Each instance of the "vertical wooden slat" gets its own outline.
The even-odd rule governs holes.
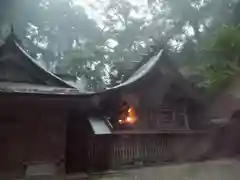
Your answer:
[[[167,160],[169,157],[171,152],[168,146],[169,137],[159,136],[150,136],[140,135],[134,138],[127,138],[129,139],[122,138],[117,141],[113,143],[113,155],[114,159],[113,161],[118,164],[118,166],[134,162],[136,160],[152,162],[161,162]]]

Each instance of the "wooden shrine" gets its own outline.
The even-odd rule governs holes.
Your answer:
[[[55,174],[79,172],[87,172],[117,168],[127,165],[137,163],[143,164],[147,163],[195,159],[205,152],[201,143],[205,143],[206,135],[203,131],[207,121],[205,117],[205,100],[201,95],[177,70],[171,63],[166,53],[161,48],[122,84],[100,92],[82,92],[59,77],[40,67],[36,62],[25,50],[21,42],[12,31],[0,48],[0,131],[0,173],[8,173],[15,177],[30,176],[33,172],[37,174],[41,171]],[[120,109],[124,101],[126,106],[125,115],[121,115]]]

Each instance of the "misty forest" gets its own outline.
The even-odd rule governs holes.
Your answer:
[[[40,0],[36,1],[30,0],[5,0],[1,2],[0,19],[0,38],[1,42],[9,33],[11,23],[14,27],[14,30],[26,49],[36,60],[41,66],[54,73],[70,74],[78,77],[85,85],[85,90],[98,91],[113,86],[125,81],[127,77],[141,61],[144,54],[149,53],[149,47],[158,42],[163,42],[172,60],[181,72],[195,85],[210,95],[218,90],[234,72],[240,68],[240,15],[240,3],[236,0],[113,0]]]

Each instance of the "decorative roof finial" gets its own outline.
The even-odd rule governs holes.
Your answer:
[[[17,37],[14,31],[14,27],[12,23],[10,26],[10,32],[8,36],[6,38],[5,42],[9,42],[7,43],[12,42],[18,42],[16,43],[21,44],[21,42]]]

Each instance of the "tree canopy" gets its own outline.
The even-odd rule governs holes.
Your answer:
[[[76,0],[41,0],[37,1],[25,0],[20,1],[16,0],[4,0],[2,3],[0,21],[1,32],[0,36],[2,40],[8,33],[10,24],[13,24],[16,33],[21,39],[30,54],[36,58],[44,67],[53,72],[71,74],[88,80],[88,89],[93,90],[98,90],[121,83],[134,68],[144,59],[142,55],[149,51],[149,46],[153,44],[155,40],[160,40],[168,45],[173,60],[182,71],[186,75],[201,88],[213,90],[232,73],[236,71],[239,64],[239,54],[240,42],[239,29],[238,25],[240,21],[238,17],[240,6],[237,0],[149,0],[148,1],[112,0],[101,1],[101,0],[84,1]]]

